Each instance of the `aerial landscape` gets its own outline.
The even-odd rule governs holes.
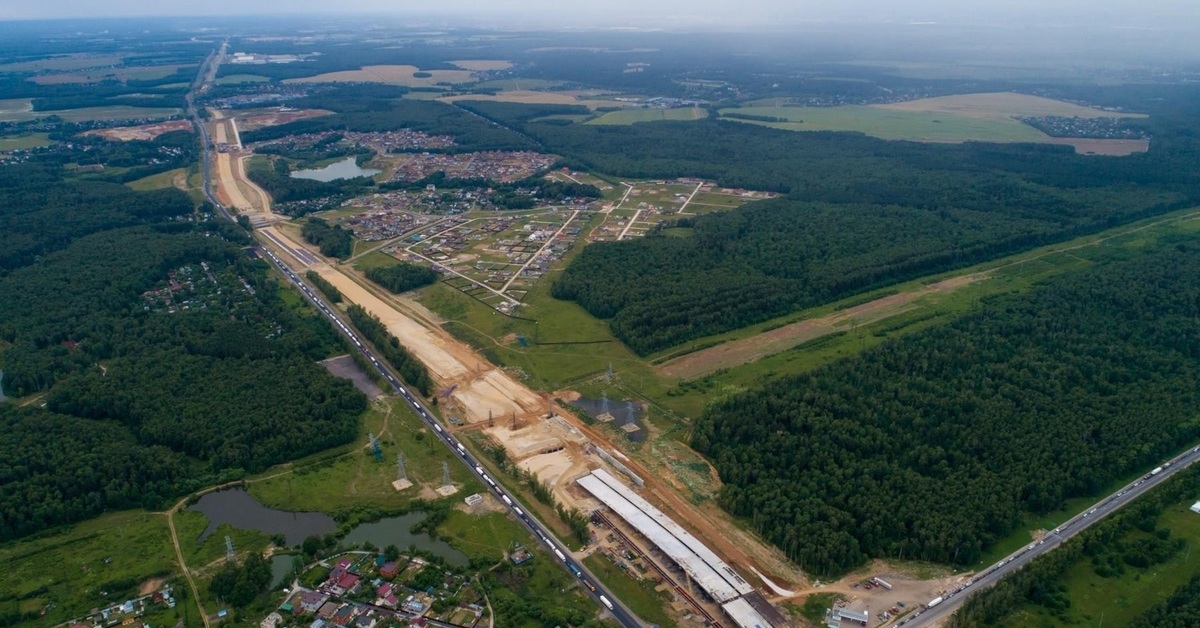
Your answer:
[[[91,4],[52,1],[0,9],[0,556],[0,627],[720,627],[724,628],[1200,626],[1200,449],[1200,6],[1176,0],[1040,3],[1024,0],[811,3],[753,0],[742,7],[676,0],[569,5],[541,0],[453,0],[425,8],[378,0],[213,2],[189,7],[130,0]]]

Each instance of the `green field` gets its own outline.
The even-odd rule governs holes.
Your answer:
[[[393,266],[399,263],[397,259],[387,254],[380,251],[374,251],[354,261],[354,268],[360,271],[365,271],[372,268],[387,267]],[[355,240],[355,252],[357,253],[361,243],[363,251],[379,244],[379,243],[371,243]]]
[[[269,82],[271,78],[253,74],[233,74],[216,79],[215,83],[219,85]]]
[[[187,172],[187,168],[179,168],[148,176],[125,184],[135,190],[142,191],[171,188],[174,184],[174,178]]]
[[[35,111],[15,109],[6,106],[16,101],[0,101],[0,122],[21,122],[43,117],[58,116],[69,122],[82,122],[96,120],[116,120],[150,118],[165,118],[181,114],[183,110],[176,108],[161,108],[133,107],[124,105],[49,111]]]
[[[581,561],[598,578],[634,613],[642,619],[666,628],[670,628],[677,625],[664,609],[671,602],[669,597],[654,590],[654,584],[646,580],[635,580],[606,557],[596,554],[592,554]]]
[[[267,471],[263,476],[274,478],[249,483],[248,491],[265,505],[292,511],[322,511],[336,516],[357,506],[396,509],[404,508],[417,497],[422,484],[440,484],[442,461],[449,461],[452,481],[463,484],[462,494],[469,494],[483,488],[461,464],[456,464],[451,453],[399,398],[387,398],[373,404],[360,426],[360,436],[353,445],[319,454],[316,463],[311,459]],[[405,455],[407,476],[418,486],[400,492],[395,491],[391,484],[396,477],[396,453]],[[383,461],[377,461],[367,449],[368,431],[379,437]],[[277,475],[280,471],[294,468],[297,472]]]
[[[609,112],[586,123],[588,124],[601,125],[627,125],[640,122],[646,122],[668,120],[688,121],[706,118],[708,114],[707,110],[696,107],[688,107],[686,108],[660,109],[649,109],[645,108],[627,109]]]
[[[1047,136],[1036,129],[1014,119],[989,119],[965,116],[942,112],[937,113],[894,110],[870,106],[806,107],[781,106],[777,107],[750,107],[721,110],[722,119],[794,131],[853,131],[884,139],[903,140],[960,141],[970,140],[1012,142],[1035,142],[1045,140]],[[750,115],[786,119],[786,123],[735,119],[725,114]]]
[[[1063,622],[1042,606],[1028,605],[999,625],[1014,628],[1023,626],[1052,627],[1079,625],[1097,625],[1103,615],[1104,625],[1124,626],[1154,605],[1163,601],[1200,571],[1200,516],[1188,509],[1192,502],[1191,498],[1186,502],[1167,507],[1159,518],[1157,526],[1171,530],[1171,539],[1185,539],[1188,548],[1166,562],[1143,570],[1126,565],[1125,574],[1105,579],[1096,574],[1090,561],[1085,558],[1067,570],[1059,582],[1065,585],[1071,605],[1069,623]],[[1149,535],[1134,528],[1121,537],[1118,541],[1134,541]]]
[[[106,515],[57,531],[0,545],[0,559],[6,567],[0,577],[0,607],[16,600],[22,613],[36,614],[46,608],[46,615],[26,625],[53,625],[87,613],[91,610],[136,594],[140,585],[147,580],[160,577],[171,578],[176,575],[175,559],[165,516],[139,511],[126,511]]]
[[[26,133],[28,134],[5,136],[0,136],[0,152],[4,152],[16,150],[23,150],[41,147],[48,146],[52,143],[47,133]]]
[[[42,59],[10,63],[0,65],[0,73],[15,72],[31,72],[52,70],[65,71],[115,65],[122,63],[127,54],[99,54],[73,53],[75,54],[55,55]]]

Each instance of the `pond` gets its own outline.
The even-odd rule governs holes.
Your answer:
[[[288,546],[299,545],[308,536],[328,534],[337,530],[336,522],[329,515],[318,512],[294,512],[278,510],[264,506],[242,488],[208,493],[188,509],[200,512],[209,520],[209,524],[197,541],[202,542],[215,531],[220,524],[226,523],[236,528],[256,530],[269,535],[284,534]]]
[[[288,582],[294,571],[294,564],[297,557],[291,555],[277,554],[272,556],[270,561],[272,574],[272,579],[269,588],[274,590]]]
[[[632,400],[615,401],[608,399],[606,395],[602,395],[600,400],[580,398],[570,403],[581,408],[599,421],[610,424],[624,432],[631,441],[641,442],[646,439],[647,433],[642,422],[644,410],[643,405]]]
[[[324,182],[328,182],[339,179],[348,179],[358,177],[369,177],[382,172],[376,169],[363,168],[358,165],[355,157],[351,156],[341,161],[330,164],[323,168],[298,170],[291,173],[291,178],[308,179]]]
[[[444,559],[449,564],[455,566],[466,566],[469,561],[467,556],[445,542],[431,537],[424,533],[414,534],[410,532],[412,526],[424,519],[425,514],[421,512],[413,512],[404,515],[382,519],[376,522],[362,524],[352,529],[343,541],[343,545],[357,545],[365,542],[369,542],[381,549],[393,544],[403,551],[412,546],[431,553]]]

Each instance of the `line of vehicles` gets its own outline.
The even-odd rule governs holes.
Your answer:
[[[580,566],[570,559],[534,519],[529,517],[523,509],[513,500],[467,451],[461,442],[447,432],[428,412],[416,397],[392,375],[364,345],[356,333],[305,283],[270,249],[260,247],[273,264],[325,315],[333,322],[389,383],[395,392],[399,393],[419,415],[437,434],[487,485],[489,490],[495,493],[542,542],[547,545],[572,574],[581,581],[603,606],[615,615],[622,625],[635,628],[640,625],[622,609],[618,611],[612,601],[602,592],[598,592],[598,584],[586,575]]]

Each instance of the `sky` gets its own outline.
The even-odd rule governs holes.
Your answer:
[[[216,15],[311,14],[427,13],[433,9],[444,15],[485,21],[502,18],[506,21],[533,20],[574,26],[589,22],[599,26],[641,26],[701,23],[732,26],[818,22],[924,22],[984,24],[1103,25],[1128,28],[1200,29],[1200,0],[1183,0],[436,0],[231,0],[203,0],[187,2],[168,0],[0,0],[0,19]]]

